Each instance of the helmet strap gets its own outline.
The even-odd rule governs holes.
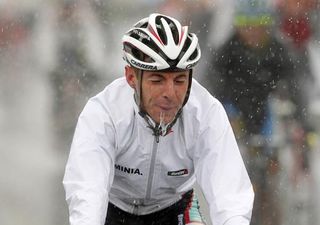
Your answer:
[[[134,97],[135,101],[139,108],[139,113],[145,110],[142,110],[143,106],[142,108],[142,80],[143,70],[138,69],[137,72],[138,72],[136,77],[138,81],[137,86],[134,93]]]
[[[185,98],[183,104],[181,108],[186,104],[189,98],[191,90],[192,81],[193,69],[190,69],[189,72],[189,79],[188,86]]]

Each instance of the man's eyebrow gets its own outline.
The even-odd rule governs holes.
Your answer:
[[[183,74],[179,74],[174,77],[176,78],[186,78],[187,76],[187,74],[181,73]]]
[[[163,78],[164,76],[164,75],[157,73],[154,73],[150,74],[150,77],[154,77]]]

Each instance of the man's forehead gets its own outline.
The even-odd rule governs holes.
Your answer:
[[[184,70],[186,71],[181,71],[169,72],[153,71],[146,71],[143,73],[147,76],[145,77],[158,76],[168,78],[173,78],[182,76],[186,76],[186,78],[189,74],[189,70]]]

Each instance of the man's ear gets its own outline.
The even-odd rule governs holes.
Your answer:
[[[131,88],[136,89],[137,85],[137,80],[134,68],[130,66],[126,65],[128,66],[125,66],[125,74],[127,82]]]

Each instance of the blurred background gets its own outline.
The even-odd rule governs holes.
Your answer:
[[[195,70],[194,77],[225,105],[256,193],[252,225],[310,225],[320,224],[320,147],[320,15],[319,0],[137,0],[133,1],[117,0],[14,0],[0,0],[0,225],[64,225],[68,224],[68,213],[62,185],[62,179],[76,120],[86,101],[101,90],[114,79],[123,76],[124,64],[122,58],[121,39],[124,32],[137,21],[153,12],[158,12],[173,16],[181,21],[199,36],[202,53],[202,60]],[[207,204],[198,189],[201,200],[203,214],[207,216]]]

